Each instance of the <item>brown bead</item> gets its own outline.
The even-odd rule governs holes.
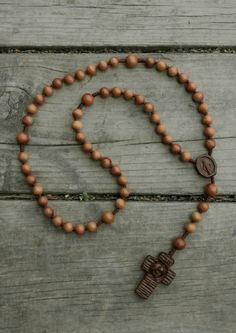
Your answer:
[[[144,104],[145,99],[143,95],[135,95],[135,103],[138,105]]]
[[[112,212],[104,212],[101,217],[101,219],[104,223],[108,224],[112,224],[114,220],[114,216]]]
[[[23,163],[27,161],[29,157],[28,153],[24,151],[23,152],[19,152],[18,155],[18,157],[19,161],[23,162]]]
[[[191,93],[195,92],[197,88],[197,86],[195,82],[188,82],[186,85],[186,90]]]
[[[193,212],[191,215],[191,221],[195,223],[198,222],[200,222],[202,219],[202,214],[198,212]]]
[[[21,132],[17,134],[16,139],[18,143],[24,145],[28,143],[29,142],[29,138],[28,134],[24,132]]]
[[[171,144],[173,141],[173,139],[171,135],[165,134],[164,136],[163,134],[162,141],[164,144]]]
[[[112,57],[109,61],[109,65],[114,68],[118,66],[119,64],[119,59],[115,57]]]
[[[128,89],[126,89],[123,94],[124,99],[127,100],[131,100],[133,98],[134,94],[132,90]]]
[[[86,153],[90,153],[92,150],[92,144],[89,142],[85,142],[82,147],[83,151]]]
[[[112,164],[111,160],[108,158],[106,157],[102,159],[101,162],[101,166],[104,168],[110,168]]]
[[[198,107],[198,111],[203,114],[207,114],[208,110],[208,105],[205,103],[201,103]]]
[[[187,223],[184,228],[186,232],[190,233],[194,233],[196,230],[196,224],[192,223]]]
[[[81,117],[82,119],[83,113],[82,109],[78,108],[76,108],[75,110],[74,108],[72,115],[73,113],[73,118],[76,120],[80,119]]]
[[[88,231],[93,233],[97,231],[97,226],[96,222],[92,222],[94,221],[87,223],[86,226],[85,226]]]
[[[173,245],[175,249],[180,250],[184,249],[186,246],[186,242],[182,237],[178,237],[173,240]]]
[[[209,139],[205,141],[205,145],[208,150],[210,151],[216,147],[216,141],[213,139]]]
[[[118,198],[115,203],[115,207],[119,209],[124,209],[125,208],[125,204],[127,204],[124,202],[126,201],[121,198]]]
[[[145,60],[145,63],[148,68],[151,68],[155,65],[156,61],[155,59],[151,57],[147,57]]]
[[[69,85],[73,84],[75,80],[74,76],[73,76],[70,74],[66,74],[63,79],[63,82],[68,85]]]
[[[83,126],[82,122],[79,120],[74,120],[72,123],[72,127],[74,130],[79,131]]]
[[[43,189],[39,184],[38,186],[37,184],[33,186],[32,191],[34,195],[41,195],[43,193]]]
[[[25,163],[21,165],[21,170],[23,174],[28,175],[31,173],[32,169],[29,163]]]
[[[85,134],[81,132],[77,132],[76,135],[76,140],[80,142],[80,143],[84,143],[86,139]]]
[[[55,89],[60,89],[62,87],[63,83],[63,81],[59,78],[55,78],[52,82],[52,87]]]
[[[217,195],[218,191],[218,189],[216,185],[214,184],[207,184],[205,188],[205,192],[208,196],[213,197],[215,197]]]
[[[110,94],[110,92],[108,88],[104,87],[102,87],[99,92],[100,92],[100,96],[103,98],[107,98]]]
[[[115,176],[117,176],[121,175],[121,170],[119,166],[117,165],[113,165],[115,166],[112,166],[111,170],[111,174]]]
[[[33,114],[37,113],[38,109],[36,105],[32,103],[28,105],[26,109],[27,113],[32,114]]]
[[[199,92],[195,92],[192,97],[193,100],[198,103],[202,102],[204,98],[204,94],[202,92],[198,91]]]
[[[67,222],[63,223],[63,230],[67,233],[71,233],[73,230],[73,224],[70,222]]]
[[[205,130],[203,131],[205,136],[210,138],[214,136],[215,134],[215,130],[211,127],[207,127],[203,129]]]
[[[99,152],[100,151],[94,150],[91,155],[91,158],[95,161],[97,161],[101,159],[102,157],[101,153]]]
[[[203,213],[208,211],[209,207],[209,204],[207,202],[203,201],[201,202],[199,202],[198,207],[199,212]]]
[[[47,85],[43,88],[43,94],[48,97],[52,96],[53,94],[53,88],[51,86]]]
[[[87,74],[92,76],[96,74],[97,71],[96,66],[92,65],[90,65],[86,68],[86,72]]]
[[[157,134],[164,134],[166,130],[165,125],[161,124],[160,124],[156,126],[155,130]]]
[[[27,115],[23,117],[22,120],[22,124],[27,125],[25,126],[29,126],[32,125],[33,121],[33,118],[31,116]]]
[[[108,67],[108,65],[106,61],[103,60],[99,62],[98,65],[98,69],[101,71],[106,71]]]
[[[27,184],[31,185],[31,186],[35,184],[36,182],[36,177],[32,175],[28,175],[26,178],[26,180]]]
[[[79,69],[75,72],[75,79],[80,80],[78,81],[82,81],[85,77],[85,75],[84,71],[83,71]]]
[[[137,66],[138,62],[138,58],[134,55],[130,54],[132,55],[128,55],[125,60],[126,64],[127,67],[129,68],[133,68]]]
[[[48,204],[48,200],[47,196],[40,196],[37,201],[39,205],[39,206],[44,207],[46,207]]]
[[[149,113],[153,113],[154,111],[154,105],[153,104],[148,102],[149,103],[145,103],[144,105],[144,109],[143,107],[144,112]]]
[[[54,216],[52,219],[52,223],[56,226],[58,227],[62,225],[63,224],[63,220],[62,217],[57,215],[58,216]]]
[[[117,178],[117,183],[122,186],[127,185],[128,181],[127,177],[122,175]]]
[[[151,114],[150,117],[150,121],[155,124],[159,124],[160,122],[160,115],[156,112],[155,112]]]
[[[119,194],[121,198],[125,198],[129,197],[130,193],[127,187],[122,187],[119,192]]]
[[[187,74],[183,73],[180,73],[178,76],[178,81],[183,84],[184,83],[188,82],[188,78]]]
[[[94,101],[94,96],[93,98],[92,94],[88,93],[85,93],[82,97],[82,103],[86,106],[90,106],[92,105]]]
[[[168,76],[172,77],[177,76],[178,72],[178,69],[174,66],[170,66],[167,70],[167,72]]]
[[[172,144],[170,148],[170,149],[172,153],[178,155],[176,154],[180,154],[181,150],[181,146],[178,144]]]
[[[185,151],[181,152],[181,153],[180,157],[182,161],[187,162],[191,160],[191,155],[188,151]]]
[[[209,115],[205,115],[204,117],[203,115],[202,122],[203,124],[209,126],[212,124],[213,120],[213,118]]]
[[[82,224],[78,224],[74,227],[74,231],[79,235],[83,235],[85,232],[85,226]]]
[[[161,72],[166,70],[167,69],[167,65],[165,61],[161,60],[159,60],[156,65],[156,69]]]
[[[43,210],[44,215],[49,218],[52,218],[54,213],[54,210],[50,207],[45,207]]]
[[[34,99],[34,103],[36,103],[38,105],[42,105],[44,103],[45,99],[43,95],[41,94],[37,94]]]
[[[113,97],[117,97],[121,96],[122,92],[122,91],[119,87],[115,87],[113,88],[112,88],[111,92]]]

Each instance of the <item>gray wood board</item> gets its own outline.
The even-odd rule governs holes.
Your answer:
[[[34,201],[0,200],[1,215],[0,219],[1,227],[0,239],[1,261],[0,288],[0,331],[5,333],[44,332],[73,333],[77,332],[130,333],[156,332],[201,333],[231,333],[235,331],[236,324],[235,317],[236,295],[235,289],[236,249],[235,237],[236,233],[235,224],[236,205],[232,203],[214,203],[199,225],[196,235],[189,237],[187,250],[177,254],[174,269],[177,275],[173,283],[168,287],[161,286],[148,301],[143,301],[132,292],[142,275],[140,264],[146,254],[156,255],[159,251],[168,249],[170,240],[173,236],[178,235],[189,214],[195,207],[194,203],[167,203],[129,202],[126,209],[118,214],[115,223],[110,226],[101,226],[97,233],[79,238],[75,235],[65,234],[60,230],[55,229],[42,215],[39,208]],[[61,214],[67,216],[68,220],[84,222],[97,217],[103,210],[111,207],[111,202],[75,202],[53,201],[52,205]]]
[[[56,47],[110,47],[131,46],[140,47],[175,46],[179,47],[188,46],[236,46],[235,32],[236,5],[234,0],[221,1],[211,0],[187,1],[176,0],[172,1],[161,0],[149,0],[125,1],[105,0],[101,1],[95,0],[80,1],[76,0],[50,0],[43,4],[35,0],[25,0],[19,1],[15,0],[1,2],[0,21],[0,46]]]

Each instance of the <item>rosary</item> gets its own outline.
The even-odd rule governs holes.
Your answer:
[[[33,101],[26,108],[26,113],[22,119],[23,128],[16,138],[20,148],[18,158],[21,163],[21,171],[25,175],[27,184],[31,187],[32,192],[35,197],[45,216],[49,218],[54,225],[61,228],[67,233],[75,232],[80,237],[86,232],[95,233],[102,224],[113,224],[116,215],[120,210],[125,208],[126,201],[130,194],[127,184],[128,180],[122,171],[119,165],[113,164],[111,159],[93,148],[92,144],[87,140],[82,130],[83,125],[81,120],[85,109],[93,104],[97,95],[104,99],[110,96],[114,98],[122,97],[126,101],[134,102],[137,106],[141,107],[143,112],[154,126],[155,132],[161,136],[162,143],[168,146],[171,153],[179,157],[181,161],[191,163],[202,177],[208,178],[208,182],[204,189],[204,197],[198,204],[195,211],[191,215],[188,222],[184,225],[182,234],[174,238],[170,250],[166,252],[162,252],[156,257],[148,255],[145,259],[141,267],[144,272],[144,277],[135,289],[135,293],[146,300],[159,284],[169,285],[177,274],[170,268],[174,263],[174,255],[176,251],[184,249],[186,245],[186,239],[188,235],[195,232],[197,223],[201,221],[204,213],[208,211],[210,199],[216,196],[218,190],[214,178],[217,168],[216,163],[212,156],[212,152],[216,145],[214,138],[215,131],[211,126],[213,119],[208,113],[208,106],[204,101],[204,94],[197,90],[196,82],[190,81],[186,73],[180,73],[175,66],[170,66],[162,59],[158,60],[152,57],[140,58],[134,55],[129,55],[123,59],[113,57],[107,61],[101,61],[96,65],[89,65],[85,71],[78,69],[73,75],[67,74],[61,79],[56,77],[50,85],[45,85],[41,93],[36,95]],[[28,129],[33,123],[33,117],[48,97],[52,96],[55,91],[61,89],[64,85],[70,85],[77,81],[85,80],[86,75],[93,76],[99,71],[104,72],[110,68],[114,69],[123,64],[129,69],[133,69],[140,63],[150,69],[154,69],[158,72],[165,72],[168,76],[173,78],[190,93],[198,111],[202,115],[203,133],[206,138],[204,144],[207,152],[194,159],[188,151],[184,151],[180,145],[174,142],[172,136],[167,133],[165,126],[160,120],[160,116],[155,110],[154,104],[145,100],[144,96],[135,93],[129,89],[123,90],[118,87],[109,88],[103,87],[97,92],[84,94],[78,107],[73,110],[73,115],[72,127],[75,132],[75,138],[82,148],[83,152],[106,169],[115,177],[120,189],[117,198],[114,203],[114,210],[103,212],[97,221],[91,221],[85,224],[75,224],[66,221],[60,216],[48,204],[49,200],[42,187],[37,181],[32,172],[32,168],[28,161],[29,156],[24,147],[29,143]]]

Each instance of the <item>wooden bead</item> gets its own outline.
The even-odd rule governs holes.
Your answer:
[[[29,142],[29,138],[28,134],[24,132],[21,132],[17,134],[16,139],[18,143],[24,145],[28,143]]]
[[[155,124],[159,124],[161,120],[160,119],[160,115],[156,112],[155,112],[151,114],[150,117],[150,121]]]
[[[218,189],[216,185],[214,184],[207,184],[205,188],[205,193],[210,197],[215,197],[217,195],[218,191]]]
[[[155,65],[156,61],[155,59],[151,57],[147,57],[145,60],[145,63],[148,68],[151,68]]]
[[[21,166],[21,170],[23,174],[28,175],[31,173],[32,169],[29,163],[25,162],[27,163],[22,164]]]
[[[143,104],[145,100],[143,95],[135,95],[135,103],[138,105],[142,105]]]
[[[166,129],[165,125],[161,124],[160,124],[156,126],[155,130],[157,134],[164,134],[166,130]]]
[[[47,85],[43,88],[43,94],[48,97],[52,96],[53,94],[53,88],[51,86]]]
[[[171,152],[176,155],[181,153],[181,146],[178,144],[172,144],[170,148]]]
[[[77,132],[76,135],[76,140],[81,143],[84,143],[86,139],[85,134],[81,132]]]
[[[55,215],[52,219],[53,226],[54,224],[57,228],[58,227],[62,226],[63,222],[63,221],[62,217],[57,215],[56,217]]]
[[[106,169],[111,167],[112,163],[110,159],[106,157],[104,159],[103,157],[101,161],[101,165],[103,168],[107,168]]]
[[[98,69],[101,71],[106,71],[108,67],[108,65],[106,61],[103,60],[99,62],[98,65]]]
[[[41,94],[37,94],[34,99],[34,103],[38,105],[42,105],[44,103],[45,99],[43,95]]]
[[[82,148],[85,153],[90,153],[92,150],[92,144],[89,142],[84,142]]]
[[[92,65],[90,65],[86,68],[86,72],[87,74],[92,76],[96,74],[97,71],[96,66]]]
[[[44,207],[46,207],[48,204],[48,200],[47,196],[40,196],[37,201],[39,205],[39,206]]]
[[[197,88],[197,86],[195,82],[188,82],[186,85],[186,90],[191,93],[195,92]]]
[[[80,80],[78,81],[82,81],[85,77],[85,75],[84,71],[83,71],[79,69],[75,72],[75,79]]]
[[[182,237],[178,237],[174,239],[173,244],[174,248],[178,250],[181,250],[185,248],[186,246],[186,242]]]
[[[173,77],[177,76],[178,72],[178,69],[174,66],[170,66],[167,70],[167,72],[168,76]]]
[[[127,204],[124,202],[126,201],[121,198],[118,198],[115,203],[115,207],[119,209],[124,209],[125,208],[125,204]]]
[[[72,123],[72,127],[74,130],[79,131],[83,126],[82,122],[79,120],[74,120]]]
[[[36,177],[32,175],[28,175],[26,178],[27,185],[28,184],[32,186],[36,183]]]
[[[117,183],[122,186],[127,185],[128,181],[127,177],[122,175],[117,178]]]
[[[118,165],[114,165],[113,167],[112,165],[111,172],[111,173],[113,176],[117,176],[121,175],[121,170],[119,166]]]
[[[210,138],[214,136],[215,134],[215,130],[211,127],[205,127],[203,131],[205,136]]]
[[[204,115],[202,119],[202,124],[209,126],[212,124],[213,120],[213,119],[210,115],[206,114],[208,115]]]
[[[97,226],[96,222],[92,222],[94,221],[87,223],[86,226],[85,226],[88,231],[93,233],[97,231]]]
[[[67,222],[63,223],[63,230],[67,233],[71,233],[73,230],[73,224],[70,222]]]
[[[122,92],[122,90],[118,87],[114,87],[113,89],[112,87],[111,93],[113,97],[117,97],[121,96]]]
[[[92,105],[94,101],[94,97],[91,95],[93,94],[87,93],[83,95],[82,98],[82,103],[86,106],[90,106]]]
[[[137,66],[138,62],[138,58],[134,55],[128,55],[125,60],[126,64],[127,67],[129,68],[133,68]]]
[[[99,151],[95,150],[91,153],[91,158],[95,161],[97,161],[101,159],[102,157],[101,153]]]
[[[159,60],[156,65],[156,69],[161,72],[166,70],[167,69],[167,65],[165,61],[161,60]]]
[[[63,83],[63,81],[59,78],[55,78],[52,82],[52,87],[55,89],[60,89],[62,87]]]
[[[210,151],[216,147],[216,141],[213,139],[209,139],[205,141],[205,145],[208,150]]]
[[[38,109],[36,105],[32,103],[33,104],[29,104],[26,109],[27,113],[32,114],[33,114],[37,113]]]
[[[109,212],[104,212],[101,217],[101,219],[104,223],[108,224],[112,224],[114,220],[114,216],[113,213],[108,211]]]
[[[19,152],[18,155],[18,157],[19,161],[23,162],[23,163],[27,161],[29,157],[28,153],[24,151],[23,152]]]
[[[143,110],[145,111],[143,112],[149,113],[153,113],[154,111],[154,105],[151,103],[145,103],[144,106]]]
[[[164,144],[171,144],[173,141],[173,139],[171,135],[165,134],[164,136],[163,134],[162,141]]]
[[[127,187],[122,187],[119,192],[119,194],[121,198],[125,198],[129,197],[130,193]]]
[[[68,85],[69,85],[73,84],[75,80],[74,76],[73,76],[70,74],[66,74],[63,79],[63,82]]]
[[[205,103],[201,103],[198,107],[198,111],[203,114],[207,114],[208,110],[208,105]]]
[[[204,98],[204,94],[202,92],[198,91],[199,92],[195,92],[192,97],[193,100],[198,103],[202,102]]]
[[[32,191],[34,195],[41,195],[43,193],[43,189],[39,184],[38,186],[37,184],[33,186]]]
[[[108,88],[104,87],[102,87],[99,92],[101,97],[103,98],[107,98],[110,94],[110,92]]]
[[[118,66],[119,64],[119,59],[117,57],[113,57],[108,61],[110,62],[108,62],[110,66],[114,68]]]
[[[82,224],[78,224],[74,227],[74,231],[79,235],[83,235],[85,232],[85,226]]]
[[[74,119],[77,120],[81,118],[82,118],[83,114],[83,113],[82,109],[78,108],[77,108],[75,109],[74,109],[72,114]]]
[[[178,75],[178,79],[179,83],[183,84],[184,83],[188,82],[188,78],[187,74],[183,73],[181,73]]]
[[[198,211],[201,213],[207,212],[209,208],[209,204],[207,202],[203,201],[201,203],[200,201],[198,205],[197,208],[198,206]]]
[[[43,210],[44,215],[49,218],[52,218],[54,213],[54,210],[50,207],[45,207]]]
[[[191,215],[191,221],[195,223],[198,222],[200,222],[202,219],[202,214],[199,212],[193,212]]]
[[[180,157],[182,161],[187,162],[191,160],[191,155],[188,151],[185,151],[181,152],[181,153]]]
[[[23,125],[28,126],[32,125],[33,121],[33,118],[31,116],[27,115],[23,117],[22,120],[22,124],[25,124]]]
[[[196,230],[196,224],[192,223],[187,223],[184,228],[186,232],[190,233],[194,233]]]
[[[133,98],[134,94],[132,90],[128,89],[126,89],[123,94],[124,99],[127,100],[131,100]]]

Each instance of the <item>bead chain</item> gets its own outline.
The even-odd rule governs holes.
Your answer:
[[[16,139],[20,147],[18,158],[21,163],[21,171],[26,177],[26,182],[30,185],[40,207],[42,207],[44,215],[50,219],[55,226],[60,227],[67,233],[74,232],[79,235],[83,235],[85,231],[96,232],[98,227],[102,224],[109,224],[113,223],[115,215],[120,209],[124,209],[126,201],[130,194],[130,192],[127,186],[128,181],[118,165],[114,165],[109,157],[104,156],[97,150],[93,149],[92,145],[86,138],[82,130],[82,124],[83,108],[91,106],[94,102],[95,97],[107,98],[109,96],[116,98],[121,96],[127,101],[133,101],[136,105],[141,106],[144,112],[155,127],[155,132],[161,136],[163,144],[168,145],[172,154],[179,156],[181,161],[196,164],[196,160],[193,159],[188,151],[183,151],[181,146],[173,141],[172,136],[167,133],[164,124],[160,121],[160,116],[155,110],[155,106],[151,103],[146,101],[144,96],[135,94],[131,89],[121,90],[118,86],[111,89],[104,87],[97,92],[93,93],[86,93],[81,97],[81,102],[77,108],[72,111],[73,118],[72,127],[76,133],[75,138],[80,144],[83,151],[90,156],[92,160],[97,161],[115,177],[120,188],[119,195],[114,204],[114,210],[104,212],[98,221],[91,221],[85,224],[78,224],[74,225],[70,222],[65,221],[61,216],[57,215],[54,210],[48,204],[48,199],[41,185],[37,182],[36,178],[32,173],[32,168],[28,161],[29,156],[24,147],[29,141],[28,129],[33,123],[33,117],[37,112],[39,107],[44,104],[45,99],[53,95],[54,91],[62,88],[63,84],[70,85],[76,81],[81,81],[85,79],[86,75],[91,76],[95,75],[99,71],[103,72],[110,68],[117,68],[119,64],[123,63],[127,68],[132,69],[140,63],[144,64],[147,68],[154,68],[159,72],[165,72],[170,77],[175,78],[177,82],[185,88],[187,92],[191,94],[193,101],[197,104],[197,109],[202,116],[203,132],[206,138],[205,146],[210,157],[216,145],[214,138],[215,131],[211,126],[213,120],[208,111],[208,106],[204,101],[204,94],[197,90],[197,86],[195,82],[189,80],[188,76],[184,73],[180,73],[175,66],[169,66],[164,60],[160,60],[150,57],[143,59],[133,55],[129,55],[124,59],[120,59],[113,57],[108,61],[101,60],[97,65],[89,65],[85,71],[79,69],[72,75],[67,73],[63,79],[55,78],[50,85],[45,85],[41,94],[36,95],[32,103],[29,104],[26,109],[26,115],[22,118],[23,130],[17,135]],[[176,250],[184,249],[186,245],[186,237],[190,234],[195,232],[197,223],[201,221],[203,213],[207,212],[209,208],[209,199],[215,197],[218,191],[217,187],[215,183],[214,176],[212,176],[209,183],[204,187],[205,199],[199,202],[196,210],[191,215],[189,220],[184,226],[184,230],[182,235],[177,237],[173,240],[169,255],[172,257]]]

